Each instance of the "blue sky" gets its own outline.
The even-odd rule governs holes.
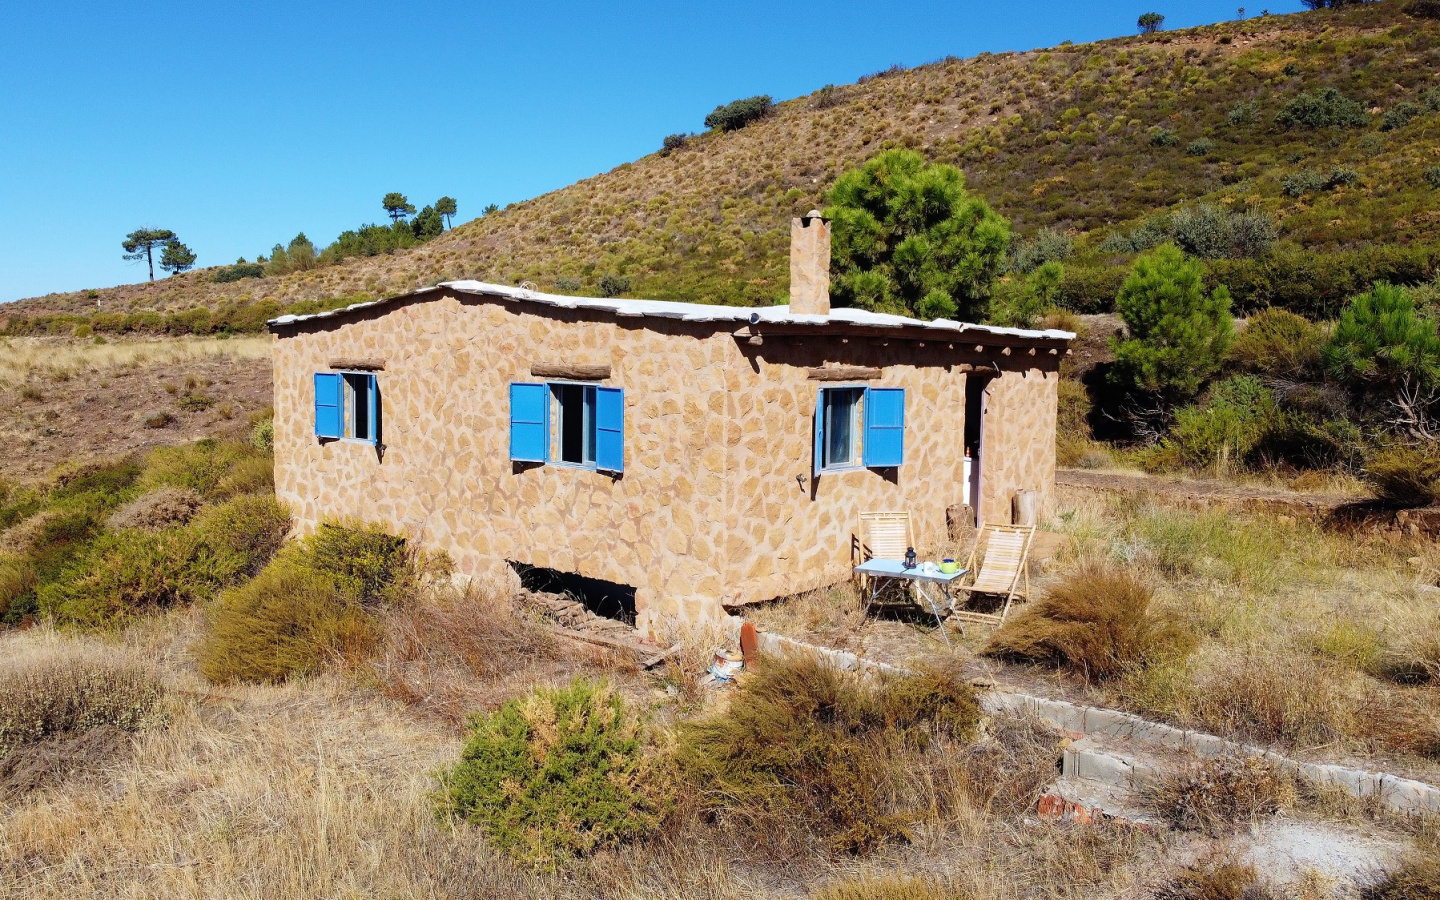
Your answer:
[[[457,198],[463,222],[492,202],[502,205],[546,192],[651,152],[669,132],[700,130],[703,116],[719,103],[761,92],[783,100],[899,63],[913,65],[943,57],[1085,41],[1132,33],[1137,15],[1151,8],[1166,14],[1169,29],[1236,17],[1230,2],[1147,0],[1138,4],[1085,2],[732,4],[631,3],[223,4],[202,1],[188,4],[8,4],[0,28],[0,186],[9,208],[0,232],[10,250],[0,268],[0,300],[145,280],[145,269],[120,259],[122,236],[140,225],[174,229],[207,266],[252,257],[302,231],[321,246],[349,227],[383,218],[380,196],[398,189],[419,206],[447,193]],[[1271,11],[1293,12],[1300,4],[1286,0]]]

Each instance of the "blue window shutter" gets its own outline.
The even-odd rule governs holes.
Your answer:
[[[905,391],[899,388],[868,388],[865,397],[865,415],[866,423],[864,453],[864,466],[869,467],[892,467],[901,465],[904,457]]]
[[[339,438],[343,436],[343,427],[341,403],[342,377],[339,373],[314,373],[315,397],[315,433],[318,438]]]
[[[612,472],[623,472],[624,452],[624,390],[619,388],[597,387],[595,397],[595,460],[597,469]]]
[[[544,462],[548,461],[549,437],[549,389],[544,383],[510,383],[510,458],[517,461]]]
[[[377,377],[373,374],[368,374],[368,391],[369,413],[368,418],[370,431],[369,442],[377,446],[380,442],[380,401]]]
[[[817,391],[817,399],[814,418],[814,443],[812,473],[812,478],[818,478],[823,468],[823,451],[825,434],[824,430],[825,412],[825,390],[822,388]]]

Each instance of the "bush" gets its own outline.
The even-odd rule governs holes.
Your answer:
[[[668,135],[663,139],[660,154],[666,156],[682,148],[688,143],[689,135],[682,133]]]
[[[142,488],[151,489],[167,486],[189,490],[206,499],[222,499],[228,495],[220,490],[220,486],[238,466],[249,460],[260,460],[264,466],[271,466],[269,459],[247,444],[206,438],[189,444],[154,449],[147,458],[144,473],[138,482]]]
[[[1254,865],[1229,856],[1213,853],[1189,866],[1170,884],[1162,886],[1154,895],[1157,900],[1272,900],[1272,892],[1265,888]]]
[[[210,596],[228,573],[220,572],[210,549],[189,529],[171,529],[159,532],[128,530],[102,534],[86,552],[54,580],[40,586],[38,593],[39,610],[60,625],[95,628],[118,624],[137,614],[187,603]]]
[[[1213,204],[1201,204],[1179,211],[1170,218],[1166,231],[1179,248],[1190,254],[1208,259],[1231,258],[1258,258],[1268,252],[1277,239],[1277,231],[1270,217],[1262,213],[1232,212]]]
[[[221,684],[239,681],[265,683],[282,681],[289,677],[314,673],[331,660],[356,658],[370,648],[379,636],[373,619],[354,596],[348,595],[332,575],[305,567],[292,555],[282,555],[252,580],[221,595],[209,615],[209,628],[195,650],[200,671],[208,680]]]
[[[225,581],[257,574],[279,551],[292,524],[289,512],[273,495],[251,494],[236,497],[203,511],[192,523],[191,527],[216,556],[225,560]]]
[[[252,581],[222,593],[209,614],[209,629],[197,651],[202,674],[216,682],[244,681],[273,682],[319,670],[329,659],[354,660],[373,646],[379,634],[375,613],[387,605],[405,602],[418,583],[416,561],[403,538],[390,535],[377,526],[324,523],[317,532],[275,558]],[[273,521],[262,500],[279,509],[272,498],[242,497],[217,509],[217,519],[203,523],[214,529],[229,524],[252,544],[263,545],[276,534],[265,527]],[[221,509],[228,511],[228,519],[218,519]]]
[[[1236,825],[1253,823],[1293,805],[1296,799],[1295,779],[1264,758],[1253,756],[1222,756],[1211,759],[1168,777],[1151,794],[1150,801],[1172,827],[1201,832],[1211,836],[1221,836],[1233,830]]]
[[[717,106],[704,120],[704,127],[708,129],[718,128],[725,132],[737,130],[766,117],[771,113],[774,105],[772,98],[767,95],[758,95],[752,97],[736,100],[728,104]]]
[[[267,455],[273,454],[274,446],[274,423],[273,416],[269,416],[253,424],[250,441],[254,448]]]
[[[1432,408],[1440,398],[1440,334],[1435,323],[1417,313],[1413,296],[1404,290],[1387,284],[1376,284],[1370,292],[1355,297],[1342,313],[1328,344],[1321,350],[1325,368],[1331,376],[1350,385],[1356,391],[1369,395],[1386,414],[1387,423],[1420,441],[1434,441],[1431,429]]]
[[[1150,129],[1148,133],[1148,140],[1151,146],[1160,147],[1166,147],[1173,146],[1179,143],[1179,137],[1174,131],[1167,127],[1161,126],[1155,126]]]
[[[142,421],[143,425],[147,428],[155,429],[167,427],[175,421],[174,416],[167,411],[162,410],[147,415]]]
[[[1337,88],[1329,87],[1310,93],[1301,93],[1289,101],[1276,116],[1276,123],[1286,129],[1302,128],[1306,129],[1362,127],[1369,123],[1369,116],[1362,104],[1346,97]]]
[[[83,658],[60,658],[24,666],[10,665],[0,670],[0,759],[16,748],[51,737],[106,726],[133,732],[160,717],[164,690],[155,672],[133,665]]]
[[[1259,445],[1276,422],[1278,411],[1273,395],[1255,376],[1244,375],[1231,378],[1215,386],[1205,405],[1186,407],[1177,412],[1175,424],[1166,440],[1167,449],[1173,451],[1183,465],[1199,468],[1217,465],[1224,471],[1232,460],[1242,462]]]
[[[1282,309],[1267,309],[1251,317],[1235,339],[1229,350],[1228,360],[1243,371],[1270,376],[1294,379],[1318,372],[1321,359],[1321,350],[1327,338],[1326,329],[1298,315]]]
[[[1429,506],[1440,500],[1440,454],[1431,447],[1394,446],[1377,452],[1364,466],[1364,476],[1377,498],[1399,505],[1415,507]]]
[[[1440,0],[1410,0],[1405,9],[1406,13],[1417,18],[1433,19],[1440,20]]]
[[[1154,593],[1138,576],[1127,570],[1095,561],[1085,562],[1048,589],[1044,596],[1021,615],[1004,623],[991,638],[984,651],[989,655],[1066,667],[1090,681],[1113,679],[1159,660],[1184,656],[1192,642],[1173,623],[1150,609]]]
[[[833,84],[826,84],[812,94],[812,106],[818,109],[825,109],[834,107],[843,101],[843,96],[839,88]]]
[[[1186,153],[1191,156],[1202,157],[1210,155],[1214,150],[1215,146],[1213,140],[1202,138],[1190,142],[1186,147]]]
[[[0,623],[15,624],[12,612],[19,612],[21,603],[34,592],[38,585],[38,573],[27,559],[11,557],[0,557]]]
[[[1185,258],[1176,247],[1167,245],[1137,259],[1115,302],[1129,332],[1128,337],[1113,341],[1117,361],[1108,378],[1119,387],[1147,394],[1159,401],[1162,410],[1196,397],[1205,381],[1219,369],[1233,331],[1229,293],[1222,284],[1207,295],[1202,284],[1203,269],[1199,263]]]
[[[229,283],[247,279],[264,277],[265,271],[265,266],[261,264],[236,263],[237,265],[218,268],[213,277],[215,283]]]
[[[921,768],[918,756],[936,737],[967,742],[975,734],[980,711],[972,689],[953,674],[942,671],[865,681],[806,657],[781,660],[768,658],[735,687],[728,711],[680,726],[677,759],[682,777],[705,807],[748,833],[766,834],[770,841],[823,839],[834,849],[859,853],[907,833],[908,826],[930,810],[915,794],[896,789]]]
[[[989,319],[991,323],[1005,327],[1032,328],[1048,308],[1055,306],[1063,279],[1063,267],[1057,262],[1047,262],[1023,278],[1012,276],[997,283]]]
[[[638,718],[628,711],[621,697],[604,682],[575,681],[563,689],[541,689],[527,698],[511,700],[496,712],[475,717],[459,764],[442,775],[442,804],[447,811],[483,828],[491,841],[520,859],[535,865],[551,864],[644,837],[659,825],[658,804],[650,798]]]
[[[1042,229],[1031,239],[1017,245],[1011,255],[1010,268],[1014,271],[1027,274],[1050,262],[1062,262],[1073,254],[1073,240],[1068,234],[1051,229]]]
[[[579,292],[583,287],[583,283],[580,278],[568,277],[561,277],[556,279],[555,284],[556,290],[563,293],[572,294]]]
[[[600,278],[598,286],[601,297],[617,297],[630,292],[632,288],[632,279],[626,276],[611,273],[607,273]]]
[[[1232,128],[1251,123],[1255,120],[1259,105],[1254,101],[1239,101],[1227,112],[1227,121]]]
[[[1426,180],[1433,188],[1440,189],[1440,166],[1433,166],[1425,169],[1424,176]]]
[[[1401,102],[1390,109],[1383,115],[1381,131],[1389,131],[1402,128],[1415,118],[1421,114],[1422,110],[1418,105],[1410,102]]]

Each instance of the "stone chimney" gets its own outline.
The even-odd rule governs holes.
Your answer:
[[[830,279],[829,275],[831,226],[829,221],[823,218],[818,210],[811,210],[806,216],[792,219],[790,262],[790,310],[791,314],[830,315]]]

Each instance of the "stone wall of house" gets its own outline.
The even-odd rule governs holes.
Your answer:
[[[847,579],[861,511],[910,510],[920,548],[944,539],[946,507],[965,501],[962,471],[966,372],[976,366],[1000,366],[1002,374],[992,380],[986,430],[985,518],[1009,521],[1010,496],[1019,488],[1035,488],[1048,507],[1053,483],[1056,357],[1006,359],[996,350],[962,352],[952,344],[835,336],[768,337],[757,347],[731,337],[730,327],[651,318],[640,321],[589,311],[540,307],[443,291],[279,330],[274,358],[277,495],[291,506],[302,533],[331,518],[382,522],[431,548],[448,552],[464,575],[498,578],[510,560],[634,586],[643,629],[707,624],[724,615],[722,605],[762,600]],[[509,457],[509,383],[533,380],[531,364],[609,364],[613,370],[604,385],[625,388],[625,471],[622,478],[574,467],[512,463]],[[829,364],[878,367],[880,377],[857,383],[906,390],[906,462],[895,470],[855,470],[812,477],[813,419],[820,383],[808,377],[808,368]],[[379,377],[384,453],[365,443],[316,440],[313,427],[313,375],[346,358],[384,360]]]
[[[871,511],[909,511],[918,550],[929,550],[947,539],[946,508],[964,503],[963,450],[966,381],[972,368],[1000,365],[1002,374],[990,379],[992,397],[987,416],[986,452],[997,463],[983,481],[982,513],[991,521],[1010,521],[1010,497],[1017,488],[1033,487],[1041,492],[1042,508],[1049,505],[1053,482],[1056,372],[1039,369],[1046,360],[1057,369],[1058,356],[1012,363],[995,349],[974,354],[951,343],[809,336],[766,339],[759,348],[736,343],[738,362],[727,378],[730,514],[726,548],[725,605],[753,602],[835,583],[850,577],[853,542],[861,539],[860,514]],[[894,469],[857,469],[813,477],[813,421],[820,387],[845,385],[906,388],[905,463]],[[879,368],[880,377],[852,382],[822,382],[809,378],[809,369],[831,364]]]
[[[333,517],[384,522],[426,546],[448,552],[462,574],[500,578],[508,559],[634,586],[642,616],[698,624],[718,615],[726,521],[724,509],[724,342],[707,340],[714,328],[648,320],[646,326],[580,311],[521,312],[515,305],[444,294],[438,299],[419,299],[312,323],[280,335],[274,359],[277,495],[291,506],[302,533]],[[613,374],[603,384],[625,388],[625,471],[622,478],[574,467],[516,464],[509,459],[509,382],[546,380],[530,375],[531,363],[609,363]],[[368,444],[340,441],[318,442],[313,431],[313,372],[328,370],[331,359],[380,358],[383,458]]]

